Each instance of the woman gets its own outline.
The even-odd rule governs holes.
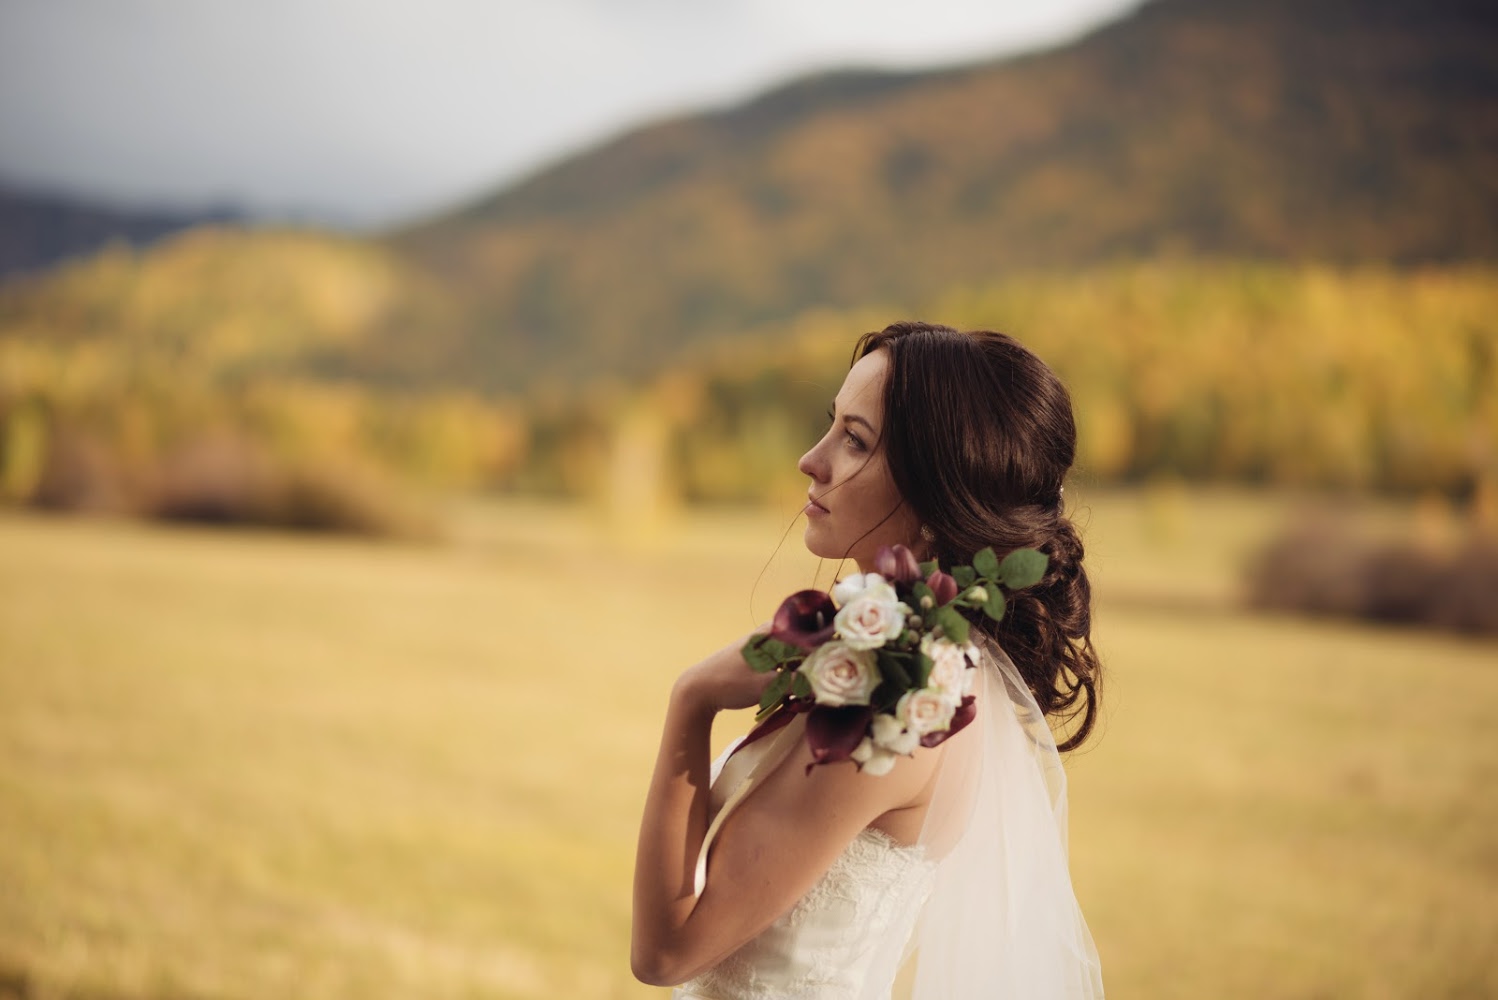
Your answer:
[[[918,946],[914,995],[920,999],[1102,997],[1096,952],[1072,893],[1066,858],[1065,782],[1047,717],[1072,720],[1063,751],[1083,742],[1096,718],[1099,665],[1090,642],[1090,592],[1079,539],[1062,509],[1062,481],[1074,458],[1075,430],[1069,394],[1048,367],[1009,336],[902,322],[863,337],[831,411],[832,427],[798,464],[810,481],[805,541],[814,555],[851,560],[868,573],[881,546],[899,543],[946,566],[969,563],[977,550],[1035,547],[1050,557],[1043,581],[1014,594],[1002,622],[973,618],[983,655],[976,721],[935,748],[917,750],[880,777],[846,764],[812,767],[801,718],[738,754],[709,763],[709,735],[716,713],[755,705],[770,676],[749,670],[737,640],[683,673],[674,686],[640,833],[635,880],[632,961],[637,978],[658,985],[680,984],[677,1000],[771,998],[886,998],[902,959]]]

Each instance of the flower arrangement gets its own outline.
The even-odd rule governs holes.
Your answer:
[[[963,611],[1001,620],[1005,611],[1004,593],[1034,585],[1043,577],[1049,558],[1032,548],[1015,549],[1000,561],[990,547],[975,554],[972,565],[955,566],[948,574],[934,561],[922,563],[903,544],[878,550],[874,572],[852,575],[836,583],[830,593],[807,589],[788,596],[773,617],[769,632],[754,635],[741,650],[752,670],[776,673],[763,694],[755,727],[740,747],[787,724],[798,713],[807,712],[806,734],[814,765],[851,760],[862,770],[879,776],[891,771],[897,755],[911,755],[917,746],[935,747],[972,721],[976,712],[972,683],[980,654],[969,640],[970,623]]]

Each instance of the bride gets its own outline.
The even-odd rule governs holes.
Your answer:
[[[1062,481],[1074,458],[1075,428],[1069,393],[1048,367],[1011,337],[901,322],[862,338],[830,412],[831,428],[798,463],[810,482],[805,542],[816,556],[851,560],[870,573],[880,547],[900,543],[946,567],[969,563],[979,549],[1038,548],[1050,558],[1039,584],[1013,594],[1002,622],[975,615],[973,633],[982,651],[976,720],[935,748],[918,748],[880,777],[848,763],[813,767],[802,715],[775,734],[709,761],[710,730],[717,712],[755,706],[771,675],[750,671],[736,641],[684,672],[674,685],[640,830],[634,884],[632,967],[639,980],[678,987],[673,1000],[886,1000],[901,966],[914,954],[913,996],[921,1000],[1100,998],[1103,994],[1098,956],[1074,896],[1068,871],[1065,779],[1049,720],[1070,722],[1061,752],[1081,744],[1096,720],[1099,664],[1090,641],[1090,593],[1080,541],[1062,506]]]

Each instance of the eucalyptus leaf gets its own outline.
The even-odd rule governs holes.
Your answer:
[[[998,580],[999,562],[992,548],[986,547],[974,555],[972,566],[979,576],[991,580]]]
[[[998,570],[998,578],[1013,591],[1034,585],[1042,579],[1048,565],[1048,557],[1035,549],[1021,548],[1013,551],[1006,555]]]
[[[1006,603],[1002,592],[997,586],[989,589],[987,600],[983,606],[984,613],[994,621],[1001,621],[1005,613]]]

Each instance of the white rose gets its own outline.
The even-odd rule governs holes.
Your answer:
[[[956,699],[944,692],[929,687],[906,693],[896,705],[896,716],[908,730],[920,736],[948,729],[958,703]]]
[[[943,638],[937,638],[929,633],[922,638],[920,650],[934,662],[927,686],[936,688],[959,700],[972,691],[973,673],[969,668],[969,658],[976,650],[971,644],[963,647]]]
[[[844,605],[870,587],[885,582],[882,576],[876,573],[863,574],[855,573],[834,584],[831,593],[834,601],[840,606]]]
[[[865,583],[871,578],[877,582],[867,586],[844,603],[833,620],[838,634],[847,645],[855,649],[874,649],[900,634],[904,626],[907,609],[899,600],[894,588],[876,574],[866,574],[863,579]]]
[[[881,712],[875,715],[872,725],[873,731],[872,740],[876,747],[894,753],[910,755],[919,744],[919,735],[907,730],[902,722],[890,715]]]
[[[876,666],[874,653],[853,648],[843,642],[829,641],[818,648],[797,668],[806,676],[818,704],[830,706],[866,705],[881,679]]]

